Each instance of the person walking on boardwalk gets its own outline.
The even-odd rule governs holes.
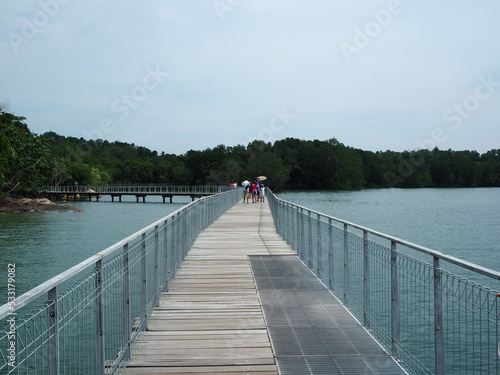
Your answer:
[[[260,185],[259,198],[261,203],[265,202],[265,192],[266,188],[264,184],[261,181]]]
[[[257,203],[257,193],[258,189],[257,187],[257,183],[258,182],[254,181],[251,186],[252,194],[252,203]]]
[[[251,186],[250,182],[246,179],[241,184],[242,187],[244,191],[243,203],[245,203],[245,199],[247,204],[249,203],[250,193],[250,186]]]

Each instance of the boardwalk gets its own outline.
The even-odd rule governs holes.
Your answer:
[[[160,306],[155,312],[127,370],[127,374],[195,373],[243,373],[277,374],[276,368],[259,300],[247,254],[292,254],[291,250],[276,233],[270,212],[267,204],[248,204],[238,203],[200,235],[188,255],[166,295],[161,299]]]
[[[291,321],[286,313],[281,309],[287,306],[273,301],[286,300],[288,295],[282,289],[277,296],[269,286],[270,269],[277,264],[295,267],[294,276],[306,274],[291,248],[276,234],[268,204],[244,204],[240,202],[209,227],[199,236],[183,264],[169,290],[162,298],[149,323],[148,328],[133,353],[125,374],[278,374],[276,354],[280,355],[285,367],[292,366],[292,373],[314,373],[310,371],[293,371],[294,352],[283,350],[297,335],[297,330],[290,327]],[[308,301],[317,304],[324,297],[338,305],[328,314],[324,304],[318,305],[330,325],[335,325],[329,315],[341,315],[341,323],[357,329],[357,339],[369,346],[368,361],[359,356],[365,354],[351,345],[353,341],[346,338],[345,331],[339,331],[349,350],[340,351],[343,356],[360,358],[356,371],[363,373],[376,373],[376,363],[384,363],[386,373],[403,373],[396,365],[325,289],[322,295]],[[275,327],[271,333],[274,349],[270,343],[268,324],[277,324],[276,315],[286,318],[287,324]],[[329,348],[326,352],[313,353],[329,359],[330,363],[338,363]],[[306,368],[308,361],[301,356],[296,363]],[[254,279],[254,270],[262,291],[260,297]],[[341,365],[327,367],[325,374],[331,373]],[[313,320],[306,320],[301,323],[303,329],[312,332],[305,324]],[[286,329],[285,341],[280,341],[280,334]],[[312,289],[313,296],[318,287],[317,282]],[[338,339],[331,344],[339,346]],[[290,306],[295,312],[298,306]],[[312,278],[308,272],[307,281]],[[299,353],[306,354],[302,348]],[[279,276],[283,277],[282,269]]]
[[[171,204],[173,196],[189,196],[192,200],[229,190],[230,186],[187,186],[165,185],[139,185],[118,185],[96,186],[80,186],[77,188],[74,186],[51,186],[41,189],[40,192],[53,199],[67,199],[72,200],[87,199],[90,201],[94,198],[98,201],[103,196],[109,195],[114,203],[115,198],[122,203],[122,196],[135,196],[138,203],[141,198],[145,204],[147,196],[161,196],[164,204],[168,197]]]

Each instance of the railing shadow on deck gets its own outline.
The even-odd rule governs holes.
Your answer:
[[[196,200],[40,285],[0,307],[0,318],[2,329],[0,333],[0,374],[98,374],[113,374],[120,373],[130,358],[131,351],[145,329],[154,307],[158,306],[160,295],[166,291],[195,239],[200,232],[241,199],[242,193],[241,188]]]
[[[303,261],[395,359],[411,374],[500,374],[500,300],[499,287],[500,273],[430,249],[279,199],[270,192],[268,199],[278,233],[296,252]]]

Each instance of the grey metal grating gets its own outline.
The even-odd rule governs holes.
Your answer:
[[[257,288],[262,304],[268,330],[277,364],[281,375],[319,374],[382,374],[386,375],[405,374],[404,370],[391,358],[297,257],[292,255],[281,255],[277,256],[249,256]]]
[[[308,357],[303,358],[281,358],[277,359],[277,364],[281,375],[316,374],[322,374],[329,375],[336,374],[365,375],[369,374],[388,375],[397,375],[402,374],[402,370],[397,365],[395,368],[393,358],[354,358],[344,359],[340,358]]]

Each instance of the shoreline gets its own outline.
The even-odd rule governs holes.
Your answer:
[[[84,210],[76,207],[68,206],[55,203],[46,198],[37,198],[33,199],[29,198],[0,197],[0,213],[12,213],[35,212],[66,212],[70,211],[75,212],[84,212]]]

